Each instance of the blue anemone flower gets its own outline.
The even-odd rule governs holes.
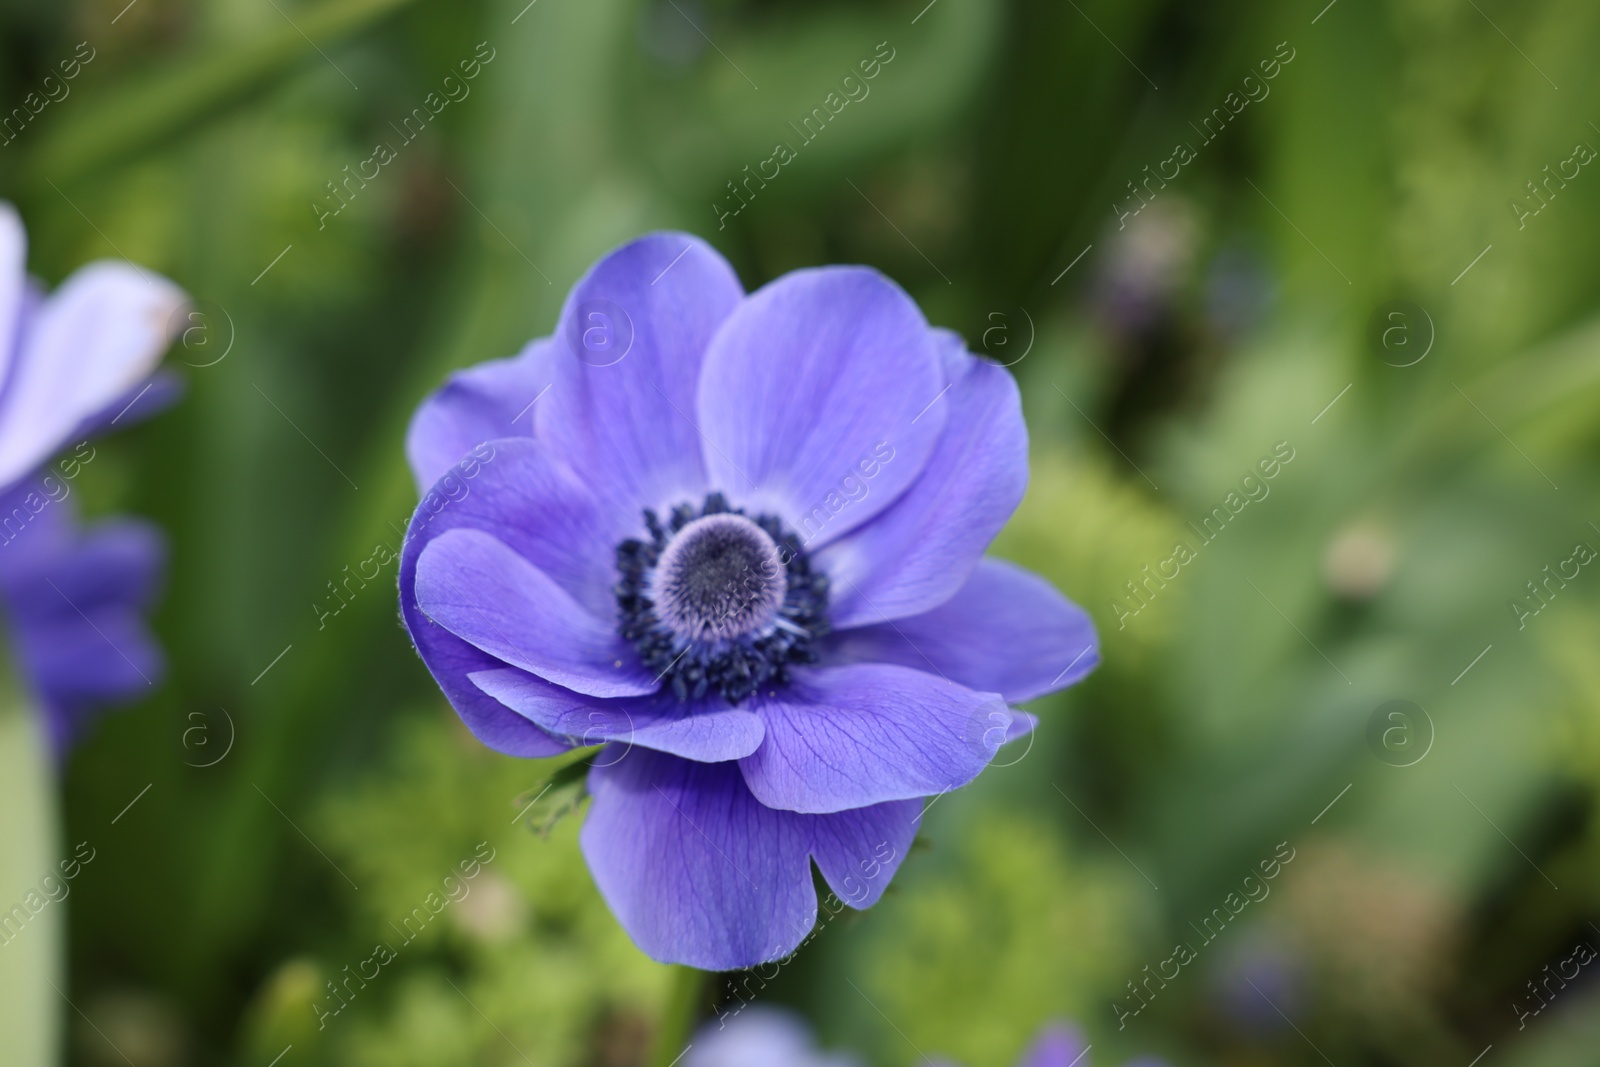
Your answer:
[[[1077,682],[1098,662],[1092,621],[1042,579],[982,553],[1018,504],[1027,482],[1027,441],[1018,391],[1008,371],[970,355],[957,335],[930,327],[911,298],[878,272],[856,266],[798,270],[746,295],[729,264],[697,237],[666,232],[637,239],[600,260],[569,294],[553,336],[533,341],[518,355],[457,373],[415,413],[406,448],[423,498],[408,528],[400,574],[402,618],[422,658],[464,722],[491,748],[530,758],[605,742],[586,779],[592,802],[580,843],[601,893],[636,943],[654,959],[720,971],[782,958],[799,944],[817,919],[812,863],[844,902],[863,909],[879,898],[913,839],[924,799],[963,786],[1034,719],[1008,707]]]
[[[26,234],[14,208],[0,201],[0,614],[10,639],[12,657],[45,713],[46,732],[59,759],[84,729],[93,711],[144,692],[161,673],[162,657],[142,618],[164,570],[165,542],[153,525],[115,519],[82,529],[69,499],[72,479],[95,454],[86,439],[103,430],[147,416],[175,394],[172,383],[154,376],[187,298],[175,285],[126,262],[101,261],[84,266],[50,294],[26,273]],[[67,459],[50,464],[68,446],[77,446]]]

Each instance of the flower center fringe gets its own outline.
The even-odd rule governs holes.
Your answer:
[[[627,539],[615,550],[620,579],[615,588],[620,613],[619,634],[634,645],[647,668],[657,673],[682,702],[715,692],[734,705],[767,684],[787,684],[790,664],[816,662],[813,642],[827,632],[827,576],[814,572],[797,538],[770,514],[751,518],[729,505],[721,493],[711,493],[697,510],[691,503],[675,506],[665,526],[653,510],[643,512],[650,540]]]

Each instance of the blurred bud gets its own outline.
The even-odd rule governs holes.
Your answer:
[[[120,990],[98,995],[87,1005],[86,1018],[79,1017],[80,1036],[77,1044],[91,1064],[116,1067],[131,1061],[143,1067],[171,1067],[186,1062],[188,1043],[181,1020],[174,1007],[164,998],[151,993],[131,990]]]
[[[1353,1032],[1402,1032],[1416,1025],[1437,992],[1452,975],[1452,955],[1460,917],[1455,901],[1421,876],[1385,857],[1354,843],[1310,842],[1292,865],[1286,865],[1280,889],[1284,895],[1281,907],[1270,914],[1277,931],[1306,963],[1318,1014]]]
[[[1255,928],[1247,931],[1246,938],[1225,956],[1213,980],[1213,988],[1221,1013],[1241,1029],[1257,1033],[1275,1033],[1304,1018],[1306,994],[1305,962],[1290,945],[1267,929]]]
[[[1139,337],[1151,331],[1170,315],[1173,306],[1191,271],[1200,229],[1193,208],[1179,198],[1157,199],[1129,221],[1124,229],[1112,231],[1094,286],[1094,306],[1105,328],[1118,337]]]
[[[525,900],[515,885],[496,871],[485,869],[472,881],[470,890],[451,910],[452,919],[464,933],[488,944],[506,943],[519,937],[525,927],[529,909]]]
[[[1334,594],[1344,599],[1357,601],[1370,599],[1386,586],[1392,575],[1395,557],[1394,538],[1385,528],[1369,521],[1358,521],[1346,525],[1337,532],[1323,556],[1323,577]]]
[[[269,1062],[289,1044],[299,1045],[304,1050],[316,1042],[319,1028],[315,1005],[328,996],[321,971],[313,961],[304,957],[297,957],[286,961],[270,974],[256,992],[246,1008],[243,1026],[243,1047],[250,1062]]]

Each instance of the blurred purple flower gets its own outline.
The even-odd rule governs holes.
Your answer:
[[[1045,1025],[1018,1062],[1017,1067],[1092,1067],[1088,1054],[1089,1048],[1076,1026],[1060,1023]],[[1166,1067],[1160,1060],[1142,1058],[1128,1063],[1127,1067]],[[945,1064],[930,1062],[925,1067],[950,1067]]]
[[[770,1007],[754,1006],[742,1010],[724,1024],[707,1024],[693,1039],[683,1057],[684,1067],[858,1067],[859,1061],[848,1055],[823,1052],[817,1048],[811,1032],[800,1017],[788,1011]]]
[[[129,263],[102,261],[80,268],[51,295],[26,274],[26,233],[13,207],[0,202],[0,515],[0,606],[11,641],[13,658],[46,713],[48,734],[59,758],[84,728],[91,711],[103,704],[125,701],[145,690],[161,672],[161,655],[143,622],[142,611],[153,597],[163,565],[164,545],[158,531],[146,524],[118,519],[81,530],[68,499],[71,479],[94,452],[46,466],[61,450],[113,425],[146,416],[172,396],[171,384],[153,377],[186,296],[172,284]]]
[[[925,797],[963,786],[1034,719],[1006,707],[1076,683],[1098,662],[1092,621],[1039,577],[982,554],[1020,500],[1027,480],[1026,437],[1016,385],[1004,369],[973,357],[954,334],[930,328],[910,297],[876,271],[852,266],[796,271],[747,296],[728,264],[700,239],[661,233],[628,244],[597,263],[569,294],[554,336],[530,343],[520,355],[459,372],[415,414],[406,448],[424,498],[407,532],[400,577],[403,618],[422,658],[466,724],[491,748],[527,757],[608,741],[587,777],[593,803],[580,842],[600,890],[636,943],[653,958],[714,970],[746,967],[789,954],[816,922],[811,866],[854,908],[876,902],[912,841]]]

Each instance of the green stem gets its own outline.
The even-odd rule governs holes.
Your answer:
[[[669,1067],[679,1059],[702,1016],[704,1007],[708,973],[686,966],[673,966],[671,986],[650,1060],[650,1067]]]
[[[0,1030],[9,1062],[49,1065],[60,1062],[62,1008],[57,989],[64,989],[65,901],[48,900],[41,880],[60,873],[54,868],[59,836],[54,768],[44,737],[40,715],[0,662],[0,813],[0,945]]]

